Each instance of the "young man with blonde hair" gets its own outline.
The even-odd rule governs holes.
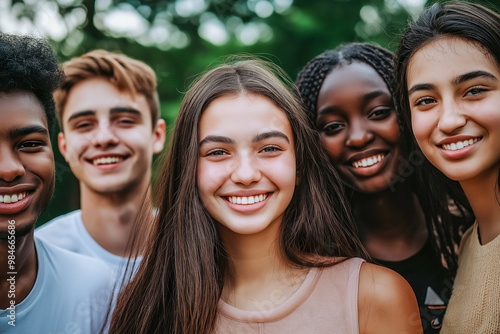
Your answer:
[[[160,152],[163,148],[165,137],[165,122],[159,118],[160,111],[154,71],[144,63],[130,58],[122,54],[112,53],[102,50],[95,50],[62,64],[66,78],[60,89],[56,91],[55,98],[61,132],[58,138],[59,149],[80,183],[81,209],[56,218],[37,229],[36,233],[41,238],[66,249],[104,260],[120,278],[126,266],[129,254],[138,254],[144,243],[144,235],[138,234],[142,230],[137,228],[138,218],[141,208],[151,208],[150,181],[153,155]],[[144,222],[153,219],[153,210],[145,209]],[[129,249],[132,238],[134,247]]]

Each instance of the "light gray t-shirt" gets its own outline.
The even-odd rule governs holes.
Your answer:
[[[126,273],[128,276],[131,269],[127,269],[128,258],[115,255],[106,250],[96,242],[88,232],[83,223],[82,219],[81,210],[76,210],[53,219],[35,230],[35,235],[41,239],[57,246],[73,252],[93,257],[103,261],[112,269],[119,284]],[[140,264],[141,258],[135,258],[135,264],[131,261],[129,267],[134,266],[134,274]]]
[[[46,243],[35,236],[35,242],[38,264],[38,269],[35,284],[26,298],[19,303],[15,304],[15,308],[0,309],[0,333],[7,334],[22,333],[39,334],[90,334],[99,333],[109,311],[114,281],[114,276],[110,269],[100,261],[89,257],[73,253]]]

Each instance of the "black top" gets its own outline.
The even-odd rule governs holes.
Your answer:
[[[424,334],[434,334],[439,333],[444,315],[451,293],[453,284],[452,277],[443,266],[440,257],[434,253],[429,238],[421,250],[414,255],[402,261],[387,261],[375,259],[376,263],[395,271],[405,278],[412,288],[416,296],[419,307]]]

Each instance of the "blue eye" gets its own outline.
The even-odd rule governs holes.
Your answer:
[[[216,150],[212,150],[207,153],[206,156],[222,156],[227,154],[227,153],[220,149],[214,149]]]
[[[269,145],[271,146],[267,146],[262,149],[261,152],[268,153],[270,153],[278,151],[282,151],[282,149],[277,146],[273,145]]]

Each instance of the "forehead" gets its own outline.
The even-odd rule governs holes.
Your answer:
[[[413,54],[409,61],[407,78],[409,83],[417,78],[428,78],[443,79],[449,76],[456,76],[473,69],[487,69],[491,71],[498,72],[500,69],[499,65],[490,53],[484,48],[480,44],[457,37],[441,37],[427,44]]]
[[[32,92],[17,92],[8,94],[0,93],[0,119],[2,120],[0,123],[0,132],[2,140],[7,138],[7,136],[12,130],[34,126],[43,127],[48,131],[47,117],[41,104]]]
[[[151,112],[145,96],[139,93],[135,94],[135,99],[129,92],[119,90],[116,86],[109,82],[106,78],[97,77],[82,81],[72,87],[68,94],[67,100],[64,106],[63,121],[65,124],[71,116],[82,111],[93,111],[97,114],[104,116],[109,115],[110,109],[120,107],[125,107],[138,110],[142,114],[144,119],[151,118]]]
[[[386,83],[373,67],[365,63],[359,62],[353,62],[353,63],[336,68],[333,69],[326,77],[320,89],[317,103],[318,107],[337,97],[348,97],[353,95],[364,94],[368,91],[382,91],[390,93]]]
[[[290,123],[285,113],[267,98],[256,94],[241,94],[237,95],[228,95],[217,98],[211,102],[201,116],[199,128],[200,138],[207,134],[222,133],[234,137],[240,137],[252,133],[256,133],[267,130],[279,130],[283,131],[290,136],[292,132]]]

